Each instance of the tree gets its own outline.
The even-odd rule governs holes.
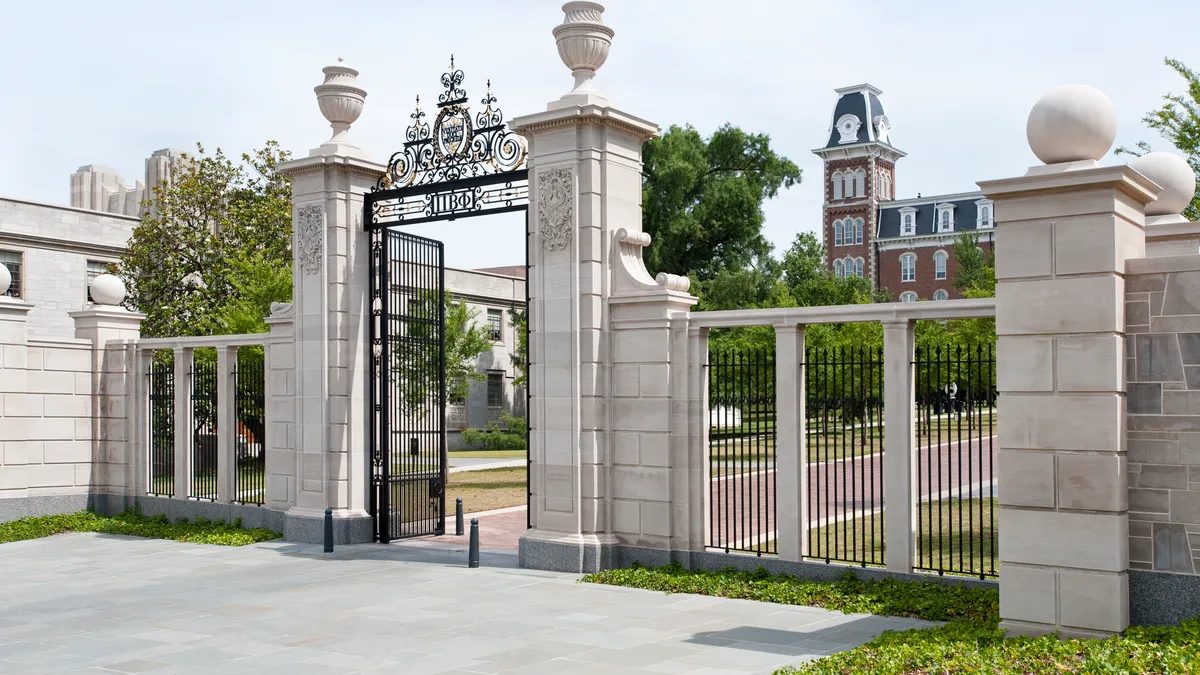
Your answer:
[[[971,232],[964,232],[958,236],[953,245],[954,256],[958,266],[953,283],[954,287],[962,290],[965,294],[969,291],[988,294],[979,297],[994,297],[995,287],[995,269],[993,256],[979,247],[979,234]]]
[[[528,310],[513,307],[508,310],[516,339],[516,348],[510,354],[510,362],[517,374],[514,378],[513,383],[514,388],[524,388],[527,381],[528,357]]]
[[[821,306],[878,302],[888,302],[890,298],[886,291],[872,289],[868,279],[860,277],[839,278],[825,266],[824,248],[814,233],[800,232],[796,237],[791,247],[784,254],[781,266],[786,285],[796,306]]]
[[[436,290],[427,290],[408,300],[398,318],[403,340],[394,341],[391,353],[392,367],[392,386],[389,392],[402,415],[414,420],[422,419],[439,404],[439,349],[444,345],[446,394],[447,402],[462,402],[468,397],[472,383],[485,379],[486,375],[477,371],[476,364],[480,355],[491,349],[492,345],[485,327],[476,323],[478,313],[463,302],[455,302],[447,296],[443,297],[440,310],[444,319],[442,344],[436,338],[439,306]]]
[[[1168,94],[1163,96],[1164,103],[1157,109],[1146,114],[1141,120],[1184,154],[1194,173],[1200,176],[1200,76],[1178,60],[1168,58],[1163,61],[1184,79],[1186,84],[1186,94]],[[1200,178],[1198,178],[1197,191],[1191,203],[1182,214],[1190,220],[1200,220]],[[1151,151],[1151,146],[1144,141],[1136,143],[1136,149],[1118,147],[1116,154],[1127,154],[1140,155]]]
[[[133,235],[116,271],[128,288],[126,304],[147,314],[141,334],[151,337],[220,334],[251,329],[263,332],[270,302],[287,302],[291,295],[291,187],[287,179],[277,173],[276,166],[291,156],[271,140],[263,148],[241,156],[241,164],[236,164],[219,149],[211,156],[197,143],[197,155],[183,155],[173,172],[172,181],[151,187],[153,196],[145,202],[146,213]]]
[[[492,348],[492,343],[485,327],[475,322],[479,312],[470,308],[463,302],[453,302],[447,297],[445,301],[445,345],[447,396],[449,401],[464,401],[469,394],[471,383],[485,380],[486,375],[475,368],[479,356]]]
[[[801,181],[801,171],[794,163],[771,150],[767,134],[749,134],[727,123],[706,140],[692,127],[672,126],[663,136],[646,142],[643,147],[643,229],[652,236],[652,243],[643,256],[651,273],[664,272],[687,275],[697,282],[700,290],[722,272],[745,270],[770,258],[771,246],[761,232],[764,219],[762,202]]]

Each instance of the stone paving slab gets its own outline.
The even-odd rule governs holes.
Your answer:
[[[901,630],[929,625],[916,620],[841,614],[825,610],[575,583],[579,576],[517,569],[514,554],[483,552],[481,569],[466,569],[463,552],[419,544],[345,546],[326,556],[318,546],[273,542],[234,549],[98,534],[70,534],[0,546],[0,673],[338,674],[343,673],[566,675],[629,673],[736,675],[763,673],[856,646],[885,630]]]

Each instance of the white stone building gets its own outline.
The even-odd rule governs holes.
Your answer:
[[[176,149],[160,149],[145,160],[145,181],[135,181],[133,186],[126,185],[123,178],[114,169],[97,165],[84,165],[71,175],[71,206],[78,208],[137,217],[142,214],[142,203],[153,196],[153,188],[163,182],[170,183],[173,167],[185,153]]]

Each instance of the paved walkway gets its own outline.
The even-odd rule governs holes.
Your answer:
[[[817,609],[579,584],[575,576],[514,569],[515,555],[484,552],[482,569],[466,570],[464,554],[412,544],[347,546],[326,557],[316,547],[283,543],[227,548],[94,534],[72,534],[0,546],[0,673],[285,673],[289,674],[394,673],[405,675],[490,673],[574,675],[638,673],[720,675],[763,673],[856,645],[887,629],[906,629],[924,625],[914,620],[840,614]]]

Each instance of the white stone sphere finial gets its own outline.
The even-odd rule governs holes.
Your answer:
[[[357,86],[358,71],[345,65],[342,57],[337,57],[338,65],[327,66],[323,70],[325,81],[314,88],[322,114],[330,123],[334,133],[327,144],[355,147],[346,140],[351,126],[360,117],[365,101],[366,91]]]
[[[1027,121],[1027,137],[1030,148],[1042,163],[1049,164],[1099,160],[1109,151],[1116,137],[1117,117],[1114,105],[1105,94],[1088,85],[1072,84],[1057,87],[1048,92],[1033,106]]]
[[[5,294],[8,290],[11,284],[11,274],[5,265],[0,264],[0,301],[8,300]]]
[[[1163,188],[1156,200],[1145,206],[1145,216],[1155,218],[1155,224],[1165,224],[1169,222],[1187,222],[1180,214],[1191,202],[1196,190],[1196,176],[1187,161],[1178,155],[1168,152],[1151,152],[1136,158],[1128,165]]]
[[[89,285],[93,302],[98,305],[119,306],[126,297],[126,288],[124,282],[117,276],[108,273],[99,275],[92,280]]]
[[[573,1],[563,4],[564,22],[553,29],[560,57],[565,65],[570,68],[575,79],[575,86],[564,98],[577,95],[599,96],[592,81],[598,69],[605,63],[615,31],[603,23],[602,16],[605,8],[599,2]]]

